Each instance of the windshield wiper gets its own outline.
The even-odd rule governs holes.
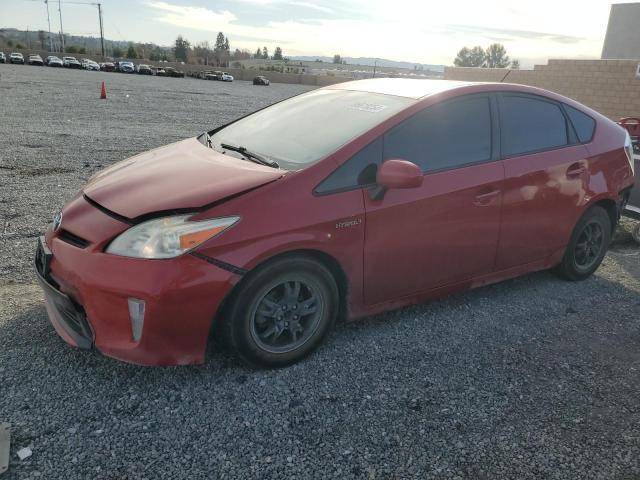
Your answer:
[[[224,143],[220,143],[220,147],[224,149],[237,152],[243,155],[248,159],[260,164],[272,167],[273,168],[279,168],[279,164],[275,161],[268,159],[257,154],[249,151],[244,147],[240,146],[236,146]],[[210,138],[208,141],[210,142]]]
[[[212,141],[211,142],[211,137],[208,132],[204,132],[204,136],[206,143],[206,144],[209,148],[213,148]]]

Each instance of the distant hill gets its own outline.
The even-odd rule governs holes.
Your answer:
[[[342,57],[342,60],[351,65],[374,66],[377,61],[377,66],[393,68],[413,69],[414,66],[421,67],[425,70],[430,70],[436,72],[444,72],[444,65],[439,65],[416,63],[401,61],[396,61],[385,59],[378,59],[371,57]],[[291,59],[294,60],[312,62],[317,59],[329,63],[333,63],[333,57],[323,56],[292,56]]]

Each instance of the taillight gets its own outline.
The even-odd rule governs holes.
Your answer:
[[[633,153],[633,147],[630,135],[628,131],[626,131],[625,146],[624,144],[625,151],[633,173],[635,176],[635,167]]]

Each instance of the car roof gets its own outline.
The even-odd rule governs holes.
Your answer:
[[[377,78],[379,79],[371,79],[359,80],[336,84],[326,87],[328,89],[334,89],[366,92],[405,97],[415,99],[419,99],[431,95],[449,90],[460,88],[478,84],[470,82],[430,79]]]

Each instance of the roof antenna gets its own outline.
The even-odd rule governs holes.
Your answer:
[[[504,81],[511,72],[513,70],[509,69],[507,73],[504,76],[499,83],[503,83]]]

